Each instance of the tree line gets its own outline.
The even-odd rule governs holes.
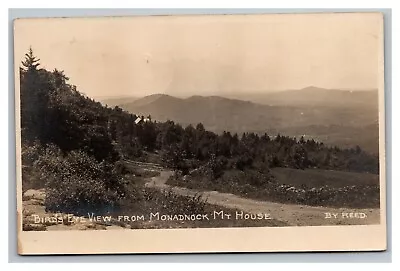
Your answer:
[[[211,156],[230,158],[236,158],[236,167],[241,168],[257,163],[264,163],[271,167],[287,167],[303,169],[315,167],[319,168],[378,173],[378,157],[365,152],[358,147],[344,149],[328,146],[314,140],[306,140],[302,137],[298,139],[282,135],[271,137],[266,133],[261,136],[254,133],[232,134],[228,132],[217,134],[206,130],[201,123],[184,127],[170,120],[165,122],[148,121],[135,124],[137,115],[124,111],[118,107],[110,108],[79,93],[75,86],[67,83],[68,79],[63,71],[55,70],[51,72],[42,69],[38,69],[39,61],[30,49],[20,70],[21,78],[21,117],[22,139],[27,141],[38,140],[43,144],[53,143],[65,152],[78,149],[86,152],[100,161],[104,159],[112,161],[125,157],[133,159],[142,155],[143,151],[152,152],[156,150],[162,150],[167,153],[178,152],[182,159],[194,159],[200,161],[207,161]]]

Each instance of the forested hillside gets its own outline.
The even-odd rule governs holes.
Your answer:
[[[57,70],[50,71],[40,68],[40,60],[29,50],[20,70],[21,120],[23,172],[23,190],[33,187],[46,187],[48,194],[46,200],[46,207],[55,210],[68,210],[108,208],[117,204],[127,194],[123,173],[125,169],[123,159],[145,159],[145,154],[154,153],[167,166],[185,174],[192,170],[202,167],[211,172],[212,178],[217,178],[225,171],[231,169],[243,171],[247,169],[257,170],[268,176],[269,169],[275,167],[284,167],[298,169],[316,168],[358,172],[379,173],[378,157],[368,154],[358,147],[347,149],[326,146],[321,142],[279,135],[272,138],[267,133],[261,136],[253,133],[233,134],[228,131],[218,134],[206,130],[202,124],[184,127],[173,121],[157,122],[146,116],[149,121],[134,122],[138,117],[145,118],[125,111],[118,107],[110,108],[80,93],[75,86],[68,83],[68,78],[63,71]]]
[[[311,89],[283,92],[279,94],[265,94],[264,99],[248,101],[243,93],[242,100],[236,99],[230,99],[218,96],[192,96],[188,98],[180,98],[164,94],[153,94],[134,101],[122,101],[117,105],[129,112],[151,116],[158,121],[172,120],[185,126],[191,124],[195,126],[199,123],[203,124],[205,129],[220,134],[225,131],[241,134],[246,133],[254,133],[260,136],[266,133],[274,137],[279,133],[298,138],[303,135],[306,139],[312,139],[324,142],[327,145],[345,148],[353,148],[359,145],[363,150],[377,154],[379,149],[377,91],[363,91],[355,92],[335,90]],[[260,103],[270,97],[272,105]],[[305,104],[300,101],[308,101],[312,104]],[[282,102],[274,105],[274,100]],[[284,105],[285,101],[292,102]]]

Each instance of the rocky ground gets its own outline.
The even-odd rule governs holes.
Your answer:
[[[33,189],[29,189],[23,195],[23,212],[22,216],[23,222],[23,230],[28,231],[46,231],[69,230],[102,230],[125,229],[131,228],[130,226],[124,224],[111,222],[106,224],[105,223],[90,221],[88,218],[78,217],[72,214],[46,212],[44,204],[45,197],[45,193],[44,189],[35,190]],[[40,217],[41,221],[39,223],[38,221]],[[36,215],[36,221],[34,220]]]

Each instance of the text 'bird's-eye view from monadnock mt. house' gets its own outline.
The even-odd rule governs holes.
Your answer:
[[[24,231],[89,230],[129,230],[144,229],[376,225],[381,223],[380,146],[379,68],[380,24],[376,16],[331,16],[260,16],[251,20],[244,16],[206,16],[207,20],[194,16],[156,16],[152,18],[93,18],[20,20],[15,22],[15,63],[19,87],[21,174],[22,207],[20,220]]]

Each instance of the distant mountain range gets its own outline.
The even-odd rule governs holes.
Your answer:
[[[370,151],[377,152],[378,146],[378,91],[359,91],[331,90],[311,87],[298,90],[293,90],[262,94],[245,94],[235,95],[236,99],[217,96],[192,96],[188,98],[180,98],[164,94],[156,94],[137,99],[133,97],[130,101],[125,98],[116,104],[117,99],[110,101],[130,112],[141,115],[151,115],[153,119],[161,121],[172,120],[183,125],[203,123],[206,128],[215,132],[229,131],[238,133],[249,132],[276,134],[281,133],[287,135],[312,137],[328,143],[344,146],[350,146],[359,145]],[[102,103],[111,103],[107,100]]]
[[[323,106],[335,106],[339,105],[344,106],[377,106],[378,94],[377,90],[345,90],[327,89],[311,86],[306,88],[295,90],[279,91],[267,93],[244,93],[227,95],[226,97],[255,102],[256,103],[271,105],[292,105]]]

